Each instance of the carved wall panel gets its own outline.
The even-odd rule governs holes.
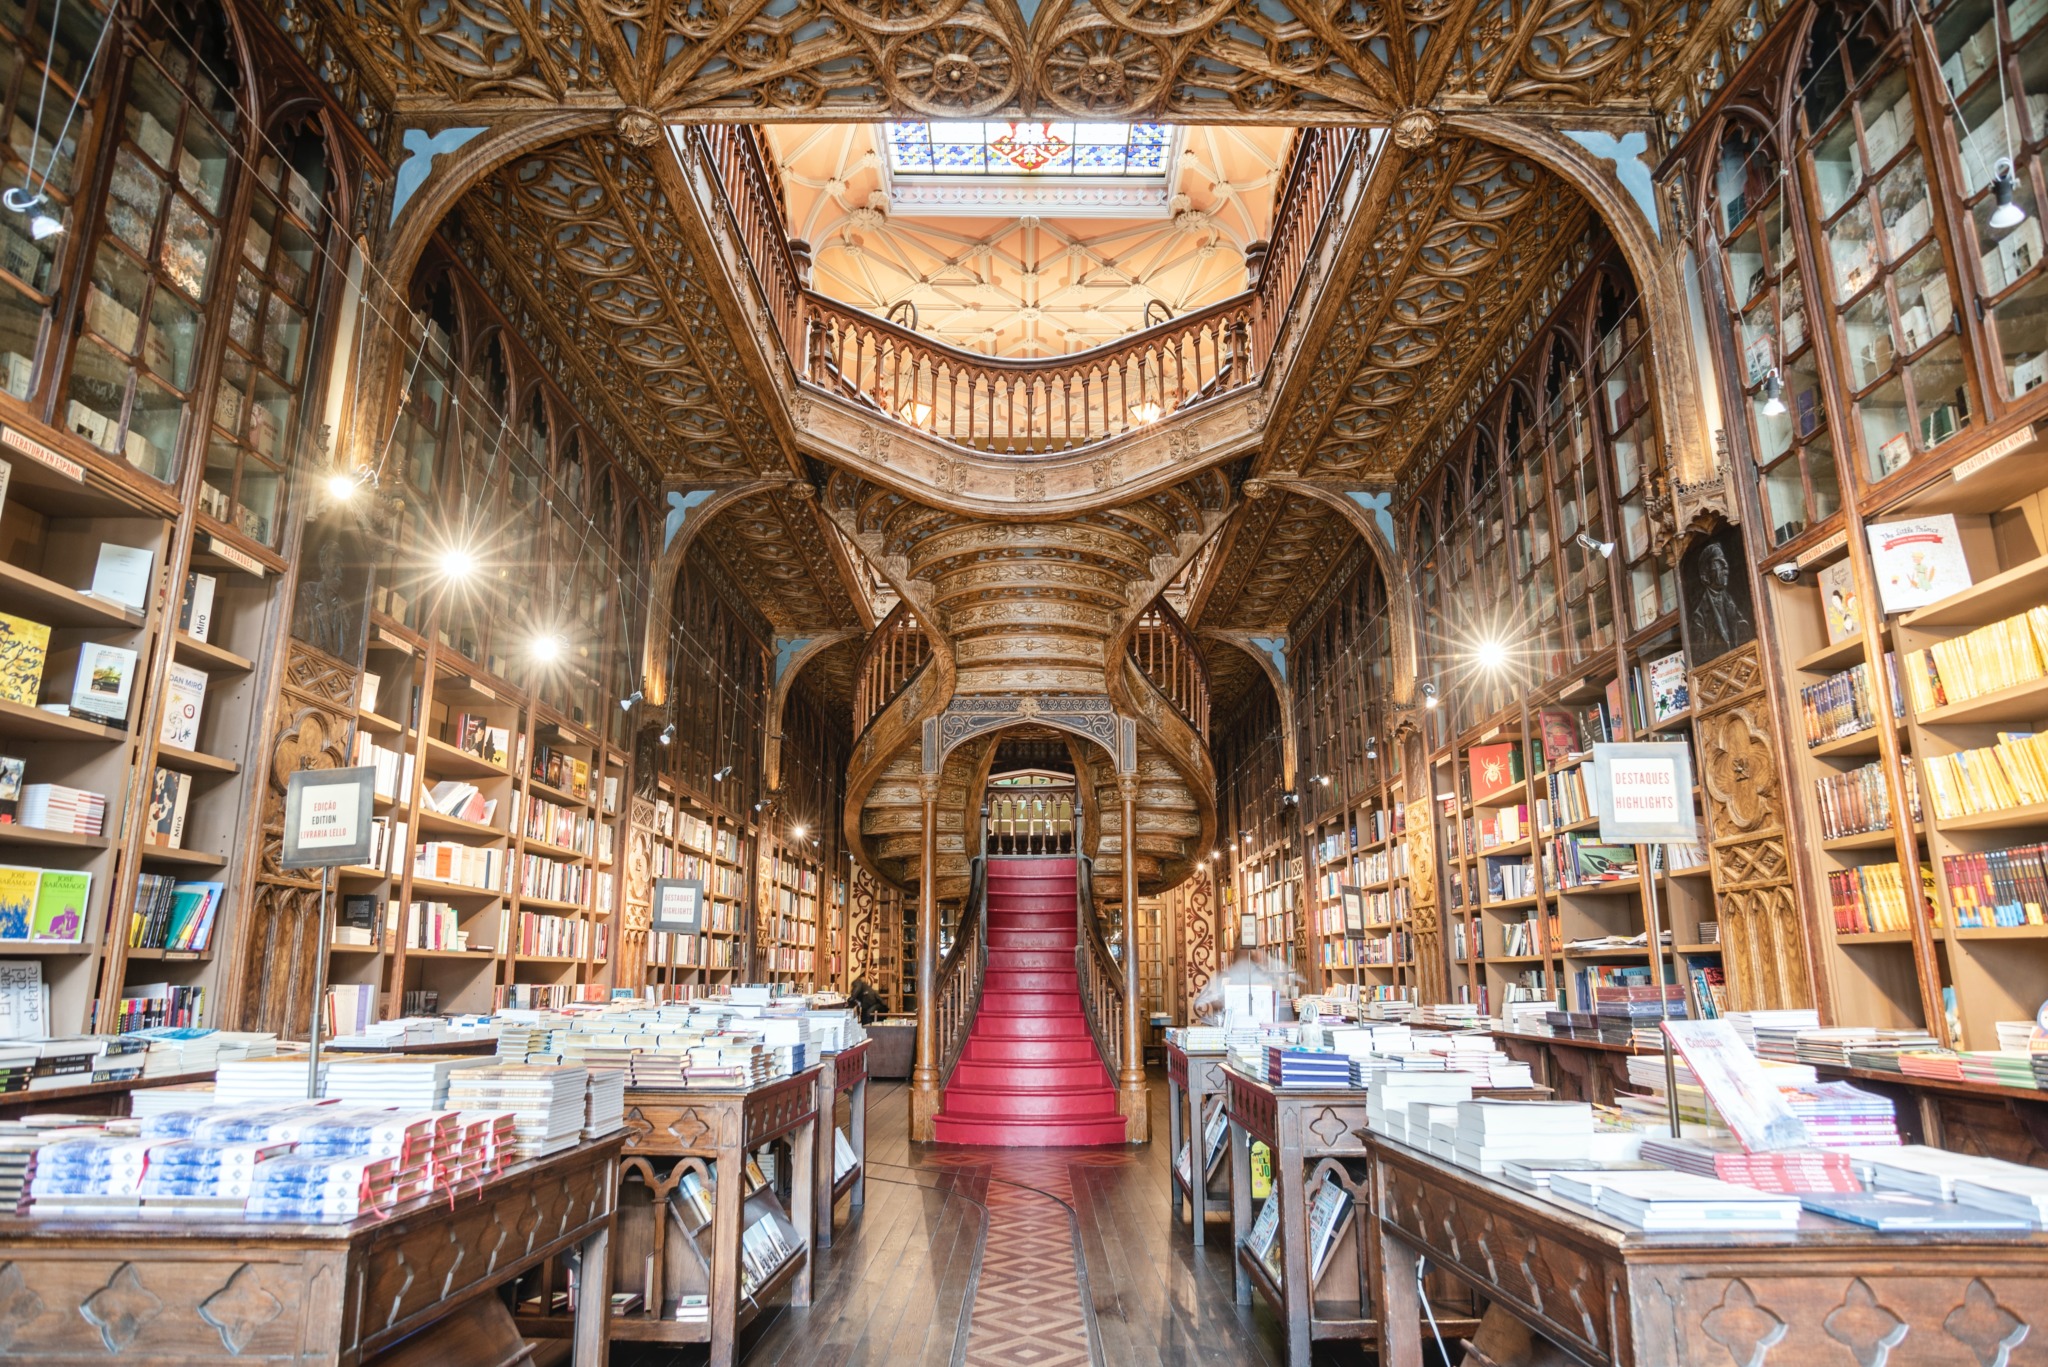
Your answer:
[[[310,1023],[320,900],[318,878],[280,869],[285,787],[290,774],[299,770],[339,768],[347,765],[348,716],[356,684],[354,671],[332,656],[290,640],[274,730],[269,742],[262,801],[259,858],[244,917],[237,918],[233,962],[263,967],[242,977],[239,999],[225,1001],[221,1022],[227,1028],[272,1031],[303,1039]]]
[[[1809,975],[1785,829],[1774,729],[1764,692],[1757,644],[1752,642],[1691,672],[1702,799],[1731,1010],[1809,1007],[1815,998]]]
[[[1164,894],[1163,903],[1170,959],[1165,980],[1170,1009],[1177,1025],[1193,1022],[1195,1003],[1221,965],[1218,911],[1212,868],[1202,864],[1186,881]]]
[[[849,915],[847,959],[848,983],[864,979],[881,991],[879,983],[883,925],[883,902],[888,892],[867,869],[856,866],[849,892]]]

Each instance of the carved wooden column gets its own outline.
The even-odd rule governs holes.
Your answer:
[[[1764,693],[1765,679],[1755,640],[1690,671],[1712,877],[1731,1009],[1801,1008],[1814,1004],[1786,830],[1775,730]]]
[[[940,785],[939,773],[920,774],[922,823],[919,880],[919,920],[917,928],[916,997],[917,1028],[916,1049],[911,1088],[911,1139],[927,1143],[932,1137],[932,1118],[941,1106],[936,1026],[936,979],[938,955],[937,864],[937,807]]]
[[[1144,1142],[1149,1138],[1147,1101],[1142,1042],[1142,981],[1139,962],[1140,937],[1137,926],[1138,881],[1136,844],[1138,775],[1122,774],[1118,778],[1121,801],[1122,837],[1122,887],[1125,991],[1124,995],[1122,1064],[1119,1079],[1119,1110],[1127,1120],[1127,1136],[1130,1142]]]

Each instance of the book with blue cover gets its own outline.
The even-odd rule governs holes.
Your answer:
[[[1805,1210],[1885,1232],[1955,1231],[2032,1231],[2031,1222],[1977,1207],[1962,1205],[1909,1192],[1874,1191],[1861,1193],[1821,1193],[1801,1194],[1799,1199]]]

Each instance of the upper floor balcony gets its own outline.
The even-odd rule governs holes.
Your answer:
[[[953,446],[990,456],[1059,455],[1117,438],[1258,384],[1265,376],[1343,188],[1372,143],[1368,134],[1345,128],[1272,129],[1264,177],[1236,180],[1173,140],[1167,151],[1203,173],[1202,192],[1238,211],[1232,229],[1268,231],[1239,245],[1182,191],[1137,208],[1177,231],[1183,242],[1157,233],[1151,263],[1180,250],[1176,292],[1203,300],[1176,317],[1155,291],[1139,288],[1129,261],[1106,262],[1096,243],[1033,243],[1034,258],[1004,257],[1003,265],[1034,288],[1007,300],[1005,335],[993,324],[966,346],[962,328],[919,313],[914,292],[932,300],[949,277],[965,281],[969,295],[990,290],[987,279],[946,258],[946,244],[992,259],[990,239],[938,231],[940,245],[921,276],[896,253],[897,298],[884,317],[822,289],[791,189],[810,194],[805,220],[816,221],[820,187],[839,202],[855,200],[831,246],[857,259],[862,245],[851,227],[884,228],[890,197],[870,190],[867,204],[858,203],[847,161],[793,187],[784,175],[790,159],[771,155],[773,133],[738,124],[678,129],[716,173],[779,344],[797,377],[816,389]],[[1062,336],[1045,325],[1055,310],[1038,306],[1045,256],[1062,255],[1108,269],[1087,273],[1133,284],[1121,294],[1127,331],[1085,304],[1067,314]],[[1046,224],[1013,180],[978,213],[1002,232]],[[977,302],[960,302],[956,291],[947,312],[976,321]],[[934,199],[926,183],[904,198],[921,213]],[[1111,183],[1111,204],[1139,204],[1139,194]],[[852,292],[881,303],[892,291],[885,286]],[[1081,294],[1082,271],[1069,271],[1066,295]],[[865,150],[859,165],[871,170],[882,149]],[[1245,212],[1248,188],[1258,197],[1256,212]],[[1012,125],[1045,136],[1047,125]],[[1141,314],[1128,301],[1150,294]],[[1105,326],[1122,332],[1096,342]]]

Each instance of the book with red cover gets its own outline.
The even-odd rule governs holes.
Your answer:
[[[1547,768],[1553,769],[1578,749],[1578,727],[1574,715],[1566,709],[1545,708],[1540,713],[1542,748]]]
[[[1471,777],[1472,799],[1475,803],[1485,801],[1506,791],[1517,782],[1513,772],[1514,745],[1507,743],[1473,746],[1469,753]]]

